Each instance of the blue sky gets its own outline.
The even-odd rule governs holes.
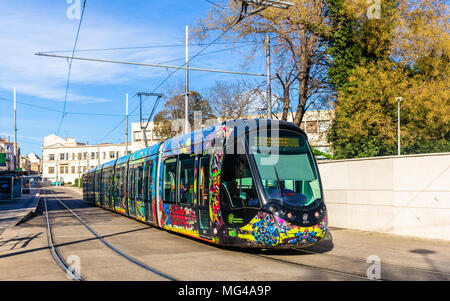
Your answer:
[[[35,56],[36,52],[45,51],[72,50],[79,21],[67,18],[68,0],[18,0],[12,1],[0,0],[0,99],[0,137],[13,137],[13,104],[7,100],[13,100],[13,87],[17,88],[17,107],[18,141],[23,155],[32,152],[40,154],[43,137],[57,132],[62,113],[20,104],[25,103],[48,108],[57,111],[63,110],[68,67],[67,60]],[[183,45],[185,38],[185,25],[194,26],[199,18],[206,17],[211,4],[203,0],[161,0],[157,1],[135,0],[130,1],[108,0],[88,0],[77,49],[107,48],[170,45]],[[130,94],[130,111],[136,107],[138,98],[132,98],[137,92],[154,90],[169,73],[166,69],[78,61],[74,60],[73,64],[66,112],[82,112],[121,115],[125,113],[125,93]],[[124,117],[118,116],[97,117],[77,115],[66,115],[60,133],[61,137],[75,137],[78,142],[101,143],[116,143],[124,141],[125,123],[121,124],[116,130],[102,140]],[[77,56],[151,63],[160,63],[184,57],[185,47],[171,47],[93,52],[78,52]],[[190,66],[228,70],[264,73],[265,63],[263,56],[257,57],[252,65],[244,67],[245,47],[232,51],[228,51],[197,57]],[[235,80],[238,76],[199,72],[191,72],[190,90],[202,91],[211,86],[218,80]],[[180,70],[155,92],[164,93],[184,80],[184,71]],[[218,44],[207,49],[205,53],[233,47],[237,45],[225,44],[226,40],[220,40]],[[190,56],[196,54],[204,46],[191,46]],[[173,65],[183,65],[184,60],[167,63]],[[130,118],[130,123],[138,121],[138,116]],[[71,55],[68,51],[62,55]]]

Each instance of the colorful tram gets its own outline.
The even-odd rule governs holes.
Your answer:
[[[104,208],[166,230],[179,233],[216,244],[228,246],[266,248],[299,248],[312,246],[320,242],[327,234],[327,214],[319,172],[305,133],[298,127],[290,123],[272,120],[234,120],[171,139],[97,167],[87,172],[84,177],[84,200],[90,204]]]

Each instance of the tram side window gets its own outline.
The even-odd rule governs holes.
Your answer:
[[[142,198],[143,194],[143,167],[141,164],[134,169],[135,173],[135,189],[136,189],[135,193],[135,197],[139,200]]]
[[[194,205],[194,180],[195,158],[188,156],[180,157],[179,164],[178,180],[179,186],[179,202],[183,204]]]
[[[95,178],[96,184],[96,191],[97,193],[101,193],[101,174],[100,172],[96,172],[96,180]]]
[[[133,200],[135,196],[135,189],[134,184],[135,180],[134,175],[134,168],[130,166],[128,172],[128,176],[127,187],[129,194],[128,193],[129,198]]]
[[[163,201],[167,203],[176,203],[176,172],[177,164],[176,159],[170,159],[165,161],[164,165],[163,184]]]
[[[118,168],[116,168],[115,173],[115,177],[114,184],[115,182],[114,191],[116,197],[120,197],[120,185],[121,181],[120,176],[120,169]]]
[[[260,206],[250,169],[247,159],[245,155],[225,155],[222,173],[222,187],[221,185],[223,205],[231,209],[246,208],[248,207],[259,208]]]
[[[122,199],[125,195],[125,188],[126,190],[125,183],[125,167],[122,167],[118,169],[118,187],[117,185],[118,192],[118,197]]]
[[[143,199],[151,201],[152,199],[152,179],[153,175],[152,174],[153,166],[152,162],[147,162],[145,166],[145,176],[143,176],[143,181],[145,178],[145,183],[143,183],[144,187],[144,192]]]
[[[199,202],[198,202],[201,207],[207,207],[208,205],[209,189],[209,180],[210,182],[209,172],[210,156],[206,156],[206,157],[201,158],[199,174]]]
[[[108,169],[106,172],[106,169],[103,173],[102,180],[102,186],[103,190],[102,193],[104,196],[108,196],[109,186],[110,172]]]

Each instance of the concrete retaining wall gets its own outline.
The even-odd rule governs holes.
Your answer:
[[[423,238],[450,240],[450,153],[439,154],[417,155],[397,157],[390,157],[318,162],[324,188],[325,199],[329,212],[329,218],[330,226],[418,237]]]

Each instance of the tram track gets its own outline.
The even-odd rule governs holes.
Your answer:
[[[393,281],[387,277],[383,277],[379,279],[372,279],[365,275],[366,269],[368,268],[367,261],[357,258],[350,257],[333,254],[328,254],[320,252],[316,252],[311,250],[297,248],[292,250],[300,252],[305,253],[312,255],[320,255],[321,257],[338,258],[341,260],[346,260],[349,264],[353,263],[364,264],[366,265],[361,273],[352,273],[334,269],[294,261],[280,258],[275,255],[253,254],[245,253],[247,254],[275,261],[286,264],[304,267],[331,273],[335,274],[339,274],[347,276],[353,277],[365,280],[380,281]],[[391,263],[387,263],[383,262],[381,266],[382,266],[384,271],[394,269],[398,271],[401,270],[411,272],[427,273],[435,275],[440,278],[436,280],[450,280],[450,273],[417,268],[397,265]],[[339,264],[343,264],[342,262]]]
[[[364,280],[387,281],[391,281],[390,277],[383,277],[380,279],[369,279],[365,273],[366,273],[369,266],[366,260],[360,258],[345,256],[334,254],[329,254],[312,250],[296,248],[298,249],[292,249],[300,253],[315,255],[319,255],[322,257],[328,257],[336,260],[333,264],[349,265],[356,264],[361,265],[361,272],[350,272],[306,263],[289,260],[289,258],[283,258],[275,257],[278,255],[254,254],[248,252],[242,253],[247,255],[254,256],[268,260],[275,261],[284,264],[293,265],[305,268],[317,270],[329,273],[351,277],[357,279]],[[389,272],[400,273],[407,271],[409,273],[426,273],[431,275],[438,280],[450,280],[450,273],[426,269],[393,264],[393,263],[382,262],[382,267],[384,271],[389,270]],[[82,198],[82,195],[72,190],[66,190],[66,192],[76,198]],[[382,273],[383,276],[386,273]]]
[[[79,216],[65,204],[57,197],[54,195],[52,196],[60,205],[63,208],[67,211],[95,236],[95,239],[100,241],[110,249],[116,253],[130,262],[142,268],[167,280],[174,281],[178,281],[177,279],[169,275],[149,266],[134,258],[121,251],[108,242],[100,235],[95,231]],[[66,261],[63,257],[58,250],[58,245],[54,241],[54,235],[53,235],[51,219],[49,216],[47,201],[48,195],[46,190],[44,193],[44,203],[45,213],[47,225],[48,243],[53,257],[57,263],[67,274],[72,280],[77,281],[85,281],[87,280],[80,275],[78,275],[72,271]]]
[[[274,261],[284,264],[298,266],[304,268],[312,269],[318,271],[324,272],[332,274],[341,275],[361,280],[384,281],[383,279],[370,279],[366,276],[354,273],[345,272],[327,268],[312,265],[293,261],[278,258],[270,256],[271,255],[252,254],[248,254],[248,255],[252,255],[259,258],[263,258],[267,260]]]
[[[266,255],[254,254],[245,253],[241,253],[241,254],[245,254],[247,256],[256,257],[265,260],[275,261],[284,264],[299,266],[299,267],[317,270],[319,270],[323,272],[335,274],[342,275],[355,278],[362,280],[368,280],[368,278],[367,277],[355,274],[329,269],[306,264],[294,262],[287,260],[279,259],[271,257]],[[70,195],[77,197],[77,198],[82,196],[81,195],[77,195],[77,193],[73,191],[69,190],[64,191]]]
[[[390,263],[385,263],[384,261],[383,265],[386,269],[386,266],[392,269],[401,269],[406,270],[412,272],[428,273],[436,275],[439,275],[447,278],[442,280],[449,280],[450,278],[450,273],[443,272],[439,271],[435,271],[431,270],[412,267],[403,266]],[[305,249],[296,249],[297,251],[313,255],[317,255],[335,258],[349,260],[355,262],[367,264],[367,261],[363,260],[363,259],[345,256],[333,254],[328,254]]]

